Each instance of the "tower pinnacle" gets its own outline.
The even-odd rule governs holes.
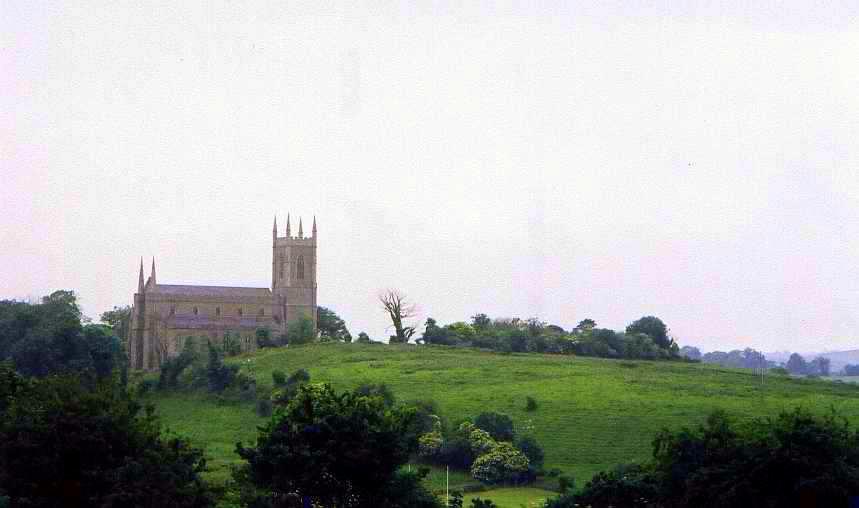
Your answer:
[[[313,218],[312,233],[312,237],[316,237],[317,231],[317,229],[316,218],[314,214]]]
[[[299,238],[303,238],[302,220],[303,219],[299,218],[299,225],[298,236]]]
[[[287,238],[291,237],[290,217],[290,216],[288,213],[287,219],[286,230],[286,234]]]
[[[143,294],[144,292],[144,284],[143,261],[143,257],[141,257],[140,262],[139,276],[138,287],[138,294]]]
[[[152,262],[151,273],[150,278],[153,286],[157,284],[156,279],[155,260],[153,256]]]
[[[276,239],[277,235],[277,225],[276,214],[274,217],[273,231],[273,235]]]

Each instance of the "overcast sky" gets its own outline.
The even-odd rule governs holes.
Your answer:
[[[859,21],[855,2],[666,2],[656,8],[637,2],[477,4],[425,6],[348,2],[320,8],[319,2],[1,2],[0,16],[0,298],[37,297],[63,287],[77,291],[88,316],[132,302],[140,256],[157,258],[158,282],[260,286],[270,285],[272,216],[319,222],[319,303],[337,310],[355,335],[363,329],[379,340],[390,334],[375,296],[384,287],[398,288],[420,305],[421,315],[447,323],[482,312],[494,317],[534,316],[569,329],[586,316],[617,330],[644,314],[662,317],[679,341],[709,350],[748,346],[801,351],[859,347]]]

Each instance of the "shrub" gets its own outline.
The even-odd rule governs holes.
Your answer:
[[[255,334],[255,339],[258,347],[261,348],[273,347],[276,345],[272,340],[271,335],[271,331],[267,328],[260,327],[256,329]]]
[[[544,460],[544,452],[534,437],[530,436],[522,436],[516,440],[516,448],[520,450],[529,460],[530,465],[536,472],[542,468]]]
[[[262,399],[257,400],[256,407],[256,412],[259,416],[263,417],[267,417],[271,416],[273,407],[270,399]]]
[[[279,370],[272,371],[272,378],[274,386],[285,386],[287,379],[285,373]]]
[[[529,466],[528,458],[510,443],[503,442],[498,444],[485,453],[479,456],[474,462],[471,468],[471,473],[474,478],[485,483],[496,484],[494,483],[518,482],[527,474]]]
[[[441,451],[444,441],[440,432],[430,432],[422,435],[418,440],[418,454],[423,458],[428,459],[432,459]]]
[[[179,355],[163,362],[160,369],[158,385],[159,390],[174,388],[178,387],[178,379],[184,370],[194,362],[194,356],[187,349]]]
[[[530,412],[537,411],[535,410],[539,407],[538,406],[536,399],[530,396],[526,396],[526,411]]]
[[[234,334],[230,333],[225,333],[223,340],[223,351],[226,356],[235,356],[241,354],[241,344],[238,336]]]
[[[286,381],[286,385],[296,385],[308,382],[311,380],[310,375],[308,371],[302,368],[303,369],[297,369]]]
[[[226,388],[232,384],[236,377],[239,367],[234,365],[226,366],[223,363],[218,350],[210,344],[209,347],[209,359],[207,369],[207,378],[209,391],[217,393],[223,392]]]
[[[471,499],[471,508],[498,508],[498,505],[492,501],[488,499],[482,501],[480,497]]]
[[[468,439],[460,434],[456,434],[442,442],[442,446],[437,455],[437,462],[441,464],[448,465],[453,468],[468,470],[472,465],[476,457],[472,449],[471,444]]]
[[[515,434],[513,423],[509,416],[494,412],[483,412],[474,421],[474,425],[490,434],[492,438],[498,441],[513,441]]]
[[[312,342],[316,339],[316,333],[312,319],[306,316],[301,316],[298,320],[291,322],[287,327],[287,339],[290,346],[305,344]]]
[[[364,383],[355,389],[354,392],[356,395],[381,397],[386,407],[393,407],[396,399],[393,393],[385,383],[379,384]]]
[[[565,494],[575,489],[575,483],[574,478],[564,475],[558,477],[558,489],[561,494]]]
[[[143,379],[137,386],[137,391],[138,395],[144,395],[154,391],[158,388],[158,381],[151,379]]]

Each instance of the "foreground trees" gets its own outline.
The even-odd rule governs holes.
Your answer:
[[[161,437],[159,424],[150,410],[145,411],[119,387],[107,380],[96,381],[75,375],[54,376],[43,379],[29,379],[16,374],[8,364],[0,366],[0,496],[8,496],[12,506],[52,507],[57,506],[81,507],[124,506],[202,507],[213,506],[213,498],[200,476],[206,465],[201,451],[193,448],[183,439]]]
[[[336,394],[328,384],[302,385],[284,409],[262,428],[255,447],[249,448],[238,445],[237,452],[248,464],[236,474],[238,481],[245,485],[245,502],[282,507],[302,506],[304,502],[320,506],[352,507],[405,506],[435,508],[438,502],[420,486],[420,475],[399,472],[416,443],[406,438],[414,417],[414,408],[388,408],[381,397],[365,396],[355,393]]]
[[[764,506],[778,507],[807,506],[848,506],[849,499],[859,491],[859,433],[849,428],[847,421],[832,414],[821,417],[798,409],[771,419],[760,419],[741,425],[719,412],[712,414],[703,426],[674,432],[662,431],[654,440],[653,460],[646,464],[625,466],[595,475],[580,494],[561,497],[549,503],[547,508],[622,506],[685,507]]]

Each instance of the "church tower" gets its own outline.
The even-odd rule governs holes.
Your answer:
[[[273,233],[272,284],[271,289],[275,300],[279,308],[282,325],[285,332],[287,324],[297,320],[302,315],[306,315],[316,324],[317,265],[316,261],[317,245],[317,229],[315,216],[309,238],[304,236],[302,219],[299,219],[298,232],[296,236],[292,236],[290,218],[288,214],[286,225],[286,233],[284,237],[279,237],[275,218]]]

